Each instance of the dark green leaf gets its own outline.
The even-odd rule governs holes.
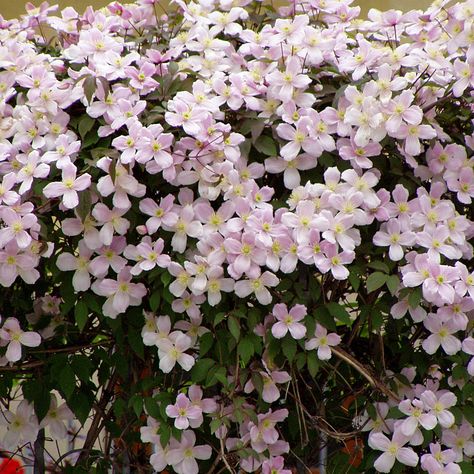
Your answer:
[[[387,274],[380,272],[375,272],[371,274],[370,274],[367,279],[366,285],[368,293],[370,293],[380,288],[386,283],[388,276]]]
[[[338,320],[343,323],[349,326],[351,325],[351,321],[349,313],[346,310],[343,306],[337,303],[331,302],[326,305],[327,308],[330,314]]]
[[[295,340],[290,336],[287,335],[283,340],[282,343],[282,347],[283,353],[287,359],[290,363],[292,362],[295,356],[297,349],[297,344]]]
[[[214,343],[214,337],[213,333],[209,332],[206,332],[200,337],[199,342],[199,353],[200,357],[204,356],[212,347]]]
[[[254,353],[254,346],[251,338],[247,336],[243,338],[239,341],[238,347],[238,351],[239,355],[244,367],[247,365]]]
[[[152,398],[148,397],[144,399],[144,404],[147,414],[156,419],[160,419],[161,415],[158,403]]]
[[[389,273],[389,267],[384,263],[380,261],[372,261],[367,264],[367,267],[371,268],[375,270],[378,270],[385,273]]]
[[[87,304],[83,301],[81,300],[76,303],[74,310],[75,320],[80,332],[83,330],[88,320],[88,313],[89,315]]]
[[[191,380],[196,383],[203,381],[206,377],[211,367],[215,365],[215,361],[206,357],[205,359],[201,359],[197,360],[197,361],[193,367],[190,372]]]
[[[73,396],[74,402],[69,405],[69,406],[76,416],[82,425],[84,424],[89,414],[92,407],[92,399],[88,398],[83,392],[76,391]]]
[[[237,341],[239,340],[240,336],[240,325],[238,321],[234,316],[230,316],[227,322],[229,331],[235,339]]]
[[[161,295],[159,291],[155,291],[151,296],[149,300],[150,307],[153,312],[155,312],[158,310],[160,303],[161,299]]]
[[[417,308],[419,306],[422,296],[422,292],[421,288],[415,288],[410,294],[408,298],[408,302],[410,307],[413,309]]]
[[[274,138],[265,135],[261,135],[254,143],[254,147],[261,153],[267,156],[275,156],[277,153],[277,149]]]
[[[387,280],[386,283],[387,287],[392,295],[396,295],[395,294],[399,286],[400,281],[398,276],[396,275],[390,275]]]
[[[63,392],[65,397],[66,401],[68,401],[72,395],[76,387],[75,380],[75,376],[73,370],[69,364],[64,366],[61,370],[59,374],[59,386]]]
[[[95,120],[87,115],[84,115],[79,122],[78,129],[81,139],[84,139],[88,132],[93,128],[95,121]]]

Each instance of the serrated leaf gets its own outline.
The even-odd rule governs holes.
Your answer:
[[[89,313],[87,304],[83,301],[81,300],[76,303],[74,310],[75,320],[80,332],[82,332],[88,320],[88,315]]]
[[[368,293],[370,293],[380,288],[386,283],[388,276],[387,274],[380,272],[375,272],[371,274],[370,274],[367,279],[366,285]]]
[[[50,406],[51,398],[50,392],[48,388],[45,384],[37,384],[37,389],[35,392],[33,400],[35,413],[39,422],[41,422],[46,415],[48,411]]]
[[[90,379],[91,374],[93,370],[92,362],[87,356],[83,355],[76,355],[71,358],[71,366],[75,374],[80,380],[87,383]]]
[[[357,275],[351,271],[348,278],[351,285],[355,292],[356,291],[357,292],[360,286],[360,277],[361,276]]]
[[[130,328],[127,335],[130,346],[135,353],[143,360],[144,358],[144,345],[143,340],[140,333]]]

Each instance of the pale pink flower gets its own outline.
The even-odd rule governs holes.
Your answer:
[[[260,273],[254,278],[248,279],[250,280],[237,281],[234,286],[235,294],[241,298],[244,298],[253,293],[260,304],[267,305],[271,303],[272,297],[267,287],[274,287],[278,285],[279,279],[271,272],[266,271],[260,275]]]
[[[325,328],[318,323],[317,322],[313,338],[307,340],[305,344],[305,350],[312,350],[317,349],[317,355],[320,360],[329,360],[332,355],[331,350],[331,346],[337,346],[341,342],[341,338],[338,334],[334,333],[328,333],[326,328]]]
[[[288,311],[286,304],[281,303],[274,305],[272,313],[278,321],[272,326],[272,333],[275,338],[281,338],[285,336],[288,331],[294,339],[300,339],[304,337],[306,333],[306,328],[303,324],[298,322],[303,320],[307,313],[307,310],[305,306],[300,304],[295,305]]]
[[[97,294],[101,296],[105,296],[107,299],[103,306],[103,314],[114,319],[121,313],[125,312],[129,306],[137,306],[141,304],[143,297],[148,293],[143,283],[131,283],[132,276],[130,271],[130,267],[124,267],[117,276],[117,280],[108,279],[98,280],[92,284],[92,290]]]
[[[451,407],[456,405],[457,401],[457,397],[452,393],[447,391],[439,392],[436,395],[433,391],[427,390],[420,395],[420,399],[424,404],[426,410],[437,418],[439,424],[444,428],[449,428],[454,424],[455,420],[454,416],[448,409]]]
[[[4,227],[0,229],[0,248],[4,247],[9,241],[15,241],[20,249],[24,249],[28,247],[32,241],[32,237],[27,231],[27,229],[36,230],[37,224],[37,218],[34,214],[30,213],[22,216],[9,207],[4,207],[0,209],[0,217],[5,225]]]
[[[427,430],[432,430],[437,424],[437,419],[432,413],[428,413],[424,403],[417,399],[410,400],[406,399],[399,403],[398,409],[407,416],[400,425],[400,429],[403,435],[410,437],[412,437],[418,428],[418,424]]]
[[[67,252],[64,252],[59,255],[56,261],[56,265],[60,271],[74,271],[72,282],[75,292],[86,291],[89,289],[91,284],[90,275],[92,272],[90,259],[94,251],[88,248],[84,240],[80,240],[78,246],[77,255],[74,255]],[[102,276],[106,275],[104,271]]]
[[[448,319],[439,314],[435,314],[431,313],[423,322],[424,326],[432,333],[428,338],[423,341],[422,345],[424,350],[429,354],[434,354],[441,345],[446,354],[451,355],[455,354],[461,350],[461,341],[452,335],[461,330],[453,319]]]
[[[174,197],[170,194],[160,199],[159,205],[150,198],[146,198],[140,201],[139,207],[141,212],[151,217],[146,222],[147,230],[149,234],[154,234],[161,226],[163,224],[169,227],[175,226],[178,220],[178,214],[171,209],[173,209]]]
[[[63,205],[68,209],[72,209],[78,206],[79,200],[78,191],[82,191],[88,188],[91,183],[91,177],[87,172],[76,178],[77,168],[72,163],[65,165],[62,169],[62,182],[54,182],[47,185],[43,190],[43,194],[48,198],[52,198],[61,197]]]
[[[174,405],[167,405],[166,410],[167,417],[175,418],[174,425],[177,429],[183,430],[187,429],[192,421],[202,419],[202,412],[199,407],[193,405],[186,395],[180,392],[177,397]],[[200,425],[195,425],[194,428],[196,428]]]
[[[416,237],[415,233],[408,231],[402,232],[399,221],[395,219],[391,219],[386,223],[382,224],[381,230],[376,233],[373,238],[373,243],[378,246],[389,246],[389,256],[392,261],[398,261],[402,259],[404,255],[403,246],[413,246],[416,241]]]
[[[61,440],[66,438],[68,429],[65,423],[74,420],[74,415],[65,402],[59,406],[55,395],[51,394],[50,406],[46,415],[40,423],[40,428],[45,428],[47,427],[53,438],[57,440]]]
[[[169,373],[177,362],[185,371],[189,371],[195,363],[195,359],[191,355],[184,353],[192,347],[193,343],[190,337],[179,331],[176,331],[171,333],[168,338],[162,338],[157,341],[158,351],[158,356],[160,360],[159,367],[165,373]]]
[[[34,407],[26,399],[21,401],[17,407],[15,412],[8,410],[2,410],[2,415],[0,418],[0,423],[7,426],[8,431],[3,438],[2,443],[8,449],[15,450],[20,445],[27,443],[33,443],[36,439],[39,428],[37,417],[34,413]]]
[[[170,445],[170,448],[165,455],[167,463],[171,465],[178,474],[198,474],[199,468],[196,459],[203,460],[210,459],[212,452],[211,446],[203,445],[195,446],[196,438],[194,432],[191,430],[187,430],[182,433],[180,442],[175,442]]]
[[[38,333],[31,331],[23,331],[20,326],[19,321],[15,318],[11,317],[6,319],[3,325],[0,329],[0,346],[8,346],[5,355],[6,359],[10,362],[16,362],[21,359],[22,351],[22,346],[33,347],[38,347],[41,343],[41,337]]]

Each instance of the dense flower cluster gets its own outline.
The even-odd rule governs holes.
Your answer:
[[[29,295],[25,300],[2,307],[0,368],[43,367],[47,392],[26,383],[18,408],[2,408],[2,423],[8,427],[0,447],[14,451],[24,443],[33,443],[43,427],[54,440],[67,435],[63,420],[88,418],[94,396],[93,374],[117,384],[111,415],[122,437],[134,422],[143,443],[152,443],[151,465],[158,471],[170,466],[179,474],[210,472],[220,463],[231,472],[237,464],[243,471],[287,474],[295,458],[294,445],[306,461],[313,456],[308,436],[323,445],[328,435],[341,440],[339,421],[345,417],[360,440],[367,431],[365,452],[376,451],[375,470],[389,473],[396,462],[432,473],[458,473],[473,460],[474,292],[472,199],[474,195],[474,54],[472,1],[449,6],[441,0],[424,12],[371,11],[365,21],[349,1],[297,0],[276,15],[272,7],[247,0],[175,1],[176,14],[162,15],[155,0],[139,0],[130,6],[115,2],[99,12],[89,8],[82,16],[69,7],[58,14],[45,3],[17,20],[0,22],[0,283],[7,296]],[[363,397],[362,406],[346,406],[333,424],[325,404],[341,403],[349,388]],[[119,367],[137,356],[150,372],[131,377]],[[48,361],[43,355],[57,351],[72,355]],[[41,37],[43,24],[54,31],[53,40]],[[15,388],[14,377],[1,387],[5,395]],[[127,421],[124,404],[134,409],[136,419]],[[101,369],[105,356],[112,361],[109,375]],[[57,404],[56,389],[72,409]],[[98,417],[102,416],[109,400],[99,402]],[[94,350],[112,344],[110,352]]]

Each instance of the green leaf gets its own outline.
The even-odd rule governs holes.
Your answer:
[[[89,382],[91,374],[93,370],[93,365],[91,361],[87,356],[83,355],[76,355],[71,358],[71,366],[75,374],[81,381],[85,382]]]
[[[214,335],[210,332],[206,332],[200,337],[199,342],[199,353],[200,357],[204,356],[212,347],[214,343]]]
[[[316,310],[315,315],[316,322],[320,323],[328,329],[334,331],[336,331],[337,328],[335,323],[334,318],[330,313],[328,308],[326,307],[321,307]],[[311,333],[310,336],[312,336]]]
[[[367,264],[367,267],[371,268],[375,270],[378,270],[385,273],[389,273],[389,267],[384,263],[380,261],[372,261]]]
[[[158,310],[160,303],[161,299],[161,295],[159,291],[155,291],[151,296],[149,300],[150,308],[153,312],[156,312]]]
[[[390,275],[387,280],[386,283],[387,287],[392,295],[396,295],[395,294],[399,286],[400,281],[398,275]]]
[[[92,206],[91,194],[89,190],[85,190],[79,193],[79,203],[76,209],[78,216],[84,224],[86,217],[90,214]]]
[[[471,462],[465,461],[464,463],[464,461],[457,464],[460,466],[462,474],[474,474],[474,466]]]
[[[137,394],[136,394],[131,397],[129,401],[129,405],[134,411],[135,415],[139,418],[143,410],[143,399],[141,395]]]
[[[348,326],[352,325],[351,324],[351,320],[349,314],[343,306],[337,303],[333,302],[326,304],[326,306],[330,314],[338,320]]]
[[[144,347],[143,340],[140,333],[132,328],[129,328],[128,335],[128,341],[133,351],[143,360],[144,358]]]
[[[203,381],[206,377],[211,367],[215,366],[215,360],[208,358],[199,359],[192,368],[190,372],[190,376],[192,381],[197,383]]]
[[[418,307],[420,303],[422,296],[422,292],[421,288],[418,287],[413,290],[410,294],[408,298],[408,303],[411,308],[414,309]]]
[[[245,336],[247,337],[242,338],[239,343],[238,346],[238,353],[244,367],[247,365],[254,353],[255,352],[254,347],[252,340],[249,336]]]
[[[367,279],[366,285],[368,293],[370,293],[380,288],[386,283],[388,276],[387,274],[380,272],[375,272],[371,274],[370,274]]]
[[[360,276],[351,271],[349,274],[349,281],[351,285],[355,292],[357,292],[360,286],[360,282],[361,282]]]
[[[254,144],[254,147],[261,153],[267,156],[277,156],[277,150],[275,140],[271,137],[264,135],[260,135]]]
[[[308,370],[310,374],[313,378],[315,377],[319,369],[320,365],[319,360],[317,356],[317,352],[315,351],[307,351],[307,364]]]
[[[215,372],[213,376],[213,378],[214,378],[225,386],[228,386],[227,371],[225,367],[219,367]]]
[[[78,126],[79,136],[80,134],[81,139],[84,139],[87,134],[93,128],[95,121],[95,120],[87,115],[83,115],[81,119]]]
[[[234,316],[230,316],[228,319],[227,324],[228,324],[228,328],[230,332],[236,341],[238,341],[240,337],[240,325],[238,321]]]
[[[65,396],[66,401],[68,401],[72,395],[76,387],[75,380],[75,376],[73,370],[69,364],[63,367],[60,372],[58,382],[59,382],[59,386],[63,392]]]
[[[87,304],[83,301],[81,300],[76,303],[74,310],[75,320],[80,332],[82,332],[88,320],[88,315],[89,313]]]
[[[148,397],[144,399],[144,404],[147,414],[156,419],[160,419],[161,417],[160,409],[159,408],[159,404],[153,398],[149,397]]]
[[[282,345],[282,349],[283,353],[287,359],[290,363],[292,362],[295,356],[297,349],[297,344],[295,340],[290,336],[287,335],[283,340]]]
[[[222,321],[226,318],[227,314],[224,312],[220,312],[215,315],[215,316],[213,325],[216,326]]]
[[[73,396],[74,402],[69,405],[69,406],[76,416],[82,425],[85,423],[92,407],[93,400],[89,398],[82,392],[76,391]]]
[[[85,80],[84,79],[83,86],[84,94],[89,104],[90,104],[93,96],[96,90],[96,80],[94,76],[90,75],[87,76]]]
[[[35,413],[37,417],[39,422],[45,417],[50,407],[51,397],[49,389],[45,384],[41,383],[37,385],[37,390],[35,391],[33,400]]]

